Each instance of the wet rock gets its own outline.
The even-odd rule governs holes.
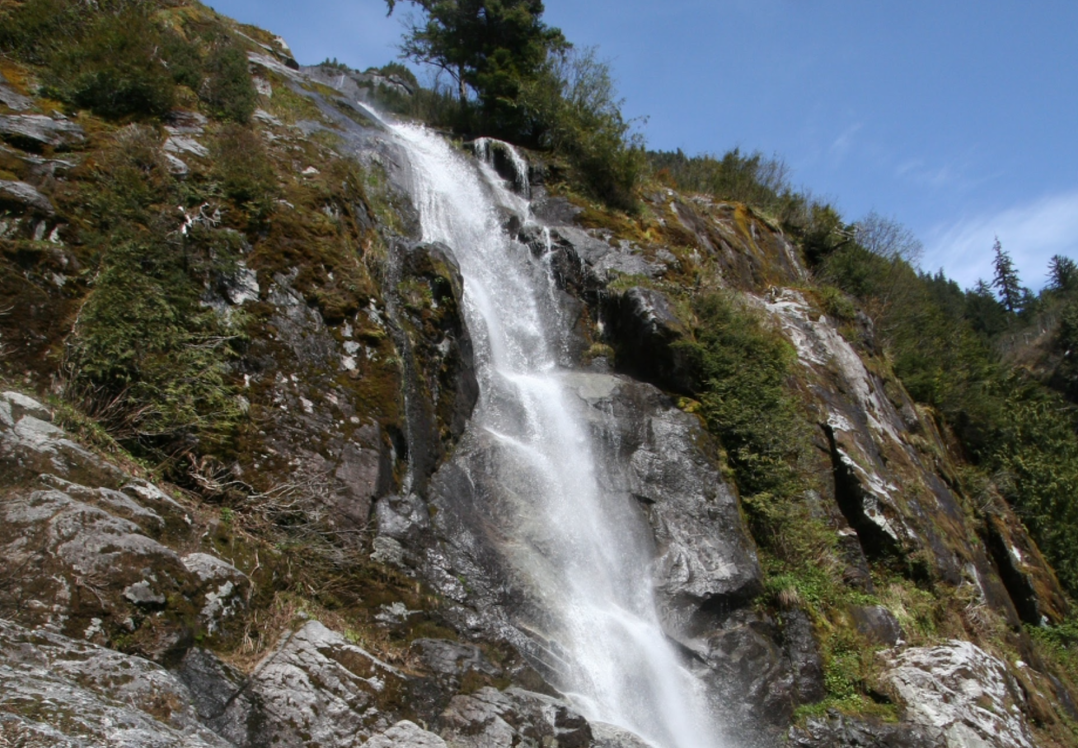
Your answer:
[[[22,211],[30,212],[45,216],[51,216],[55,214],[55,210],[50,200],[39,192],[32,186],[24,182],[4,180],[0,180],[0,207],[11,206]]]
[[[591,725],[593,736],[592,748],[651,748],[651,744],[631,732],[615,726],[593,721]]]
[[[69,148],[81,144],[85,139],[84,132],[80,126],[65,119],[55,119],[41,115],[0,115],[0,137],[19,147],[29,150],[40,150],[46,146],[61,149]]]
[[[191,695],[191,704],[201,722],[234,746],[254,746],[261,717],[258,704],[248,691],[248,681],[240,672],[222,662],[213,654],[203,649],[193,648],[187,653],[175,672],[176,676],[188,689]]]
[[[421,728],[412,722],[406,720],[397,723],[387,730],[374,736],[362,744],[359,748],[446,748],[446,743],[438,736]]]
[[[938,748],[945,744],[939,731],[932,728],[906,723],[888,723],[858,719],[830,710],[826,718],[809,718],[803,728],[791,728],[788,737],[788,745],[798,748]]]
[[[743,523],[735,494],[724,480],[714,457],[718,452],[697,418],[674,407],[670,400],[652,386],[620,377],[598,374],[567,374],[567,383],[586,405],[586,419],[603,453],[596,455],[596,464],[611,473],[600,475],[600,482],[636,502],[644,512],[653,534],[656,555],[653,574],[659,606],[670,632],[685,633],[700,610],[706,613],[751,597],[760,589],[761,575],[753,543]]]
[[[787,725],[796,705],[796,679],[783,652],[776,643],[777,633],[769,622],[761,620],[743,610],[721,630],[709,635],[701,644],[699,640],[692,645],[700,659],[694,668],[712,694],[711,702],[722,706],[722,722],[735,734],[771,734]]]
[[[0,741],[12,740],[12,745],[55,745],[74,748],[95,748],[99,746],[153,746],[157,748],[229,748],[229,744],[204,727],[191,705],[192,695],[182,681],[152,662],[40,630],[31,631],[0,618]]]
[[[432,672],[451,677],[458,680],[471,670],[493,676],[499,672],[485,657],[480,649],[473,645],[438,639],[418,639],[412,643],[412,648],[423,662]]]
[[[576,218],[583,210],[572,203],[566,198],[549,196],[545,194],[537,194],[534,198],[531,207],[534,216],[548,226],[572,226]]]
[[[624,292],[607,296],[603,305],[603,315],[605,326],[604,336],[612,342],[617,354],[617,368],[630,376],[655,384],[664,389],[691,395],[693,387],[692,373],[688,368],[689,363],[673,344],[688,337],[688,332],[665,295],[656,290],[640,287],[633,287]]]
[[[424,483],[442,455],[462,434],[477,401],[479,392],[476,376],[472,339],[463,319],[464,289],[459,265],[450,248],[442,244],[418,244],[405,249],[400,260],[402,283],[398,285],[400,316],[407,339],[401,345],[410,355],[414,369],[409,416],[414,469]],[[417,411],[420,402],[426,404],[429,413]],[[424,433],[430,433],[429,441],[419,438]]]
[[[787,612],[783,632],[784,650],[790,664],[790,669],[793,674],[796,693],[796,699],[799,704],[811,704],[822,700],[826,695],[823,663],[819,650],[811,621],[804,611],[796,609]]]
[[[502,692],[486,686],[472,695],[459,695],[453,698],[441,718],[442,727],[441,734],[452,748],[508,748],[519,744],[555,745],[561,748],[587,748],[592,745],[592,729],[588,722],[564,702],[551,697],[514,688]]]
[[[1022,711],[1025,705],[1020,690],[1004,664],[970,642],[953,640],[946,645],[908,649],[888,661],[888,669],[881,677],[905,707],[904,718],[908,721],[939,732],[947,748],[1031,748],[1035,745]]]

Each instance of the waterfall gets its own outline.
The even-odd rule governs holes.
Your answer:
[[[662,631],[655,608],[649,574],[650,530],[629,498],[604,490],[599,476],[612,474],[619,466],[599,465],[584,411],[587,406],[574,388],[587,379],[564,368],[569,328],[562,316],[548,258],[538,257],[502,229],[507,210],[532,224],[527,198],[511,190],[488,162],[466,157],[429,129],[407,124],[386,125],[404,147],[410,165],[412,197],[420,216],[423,241],[445,243],[455,252],[465,282],[464,314],[475,345],[480,397],[469,428],[481,430],[498,445],[499,473],[516,500],[511,527],[504,528],[510,564],[546,617],[543,632],[527,632],[541,639],[558,686],[587,718],[627,728],[659,748],[719,748],[697,680],[681,664]],[[498,143],[509,150],[515,167],[525,163],[511,147]],[[489,141],[477,148],[481,156],[491,152]]]

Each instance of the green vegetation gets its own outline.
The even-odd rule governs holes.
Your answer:
[[[206,78],[200,89],[200,95],[212,115],[219,119],[242,124],[248,122],[257,105],[257,93],[250,78],[246,53],[240,46],[228,38],[223,38],[215,44],[205,63]]]
[[[582,51],[566,50],[551,54],[539,74],[522,86],[520,100],[532,119],[534,144],[566,158],[572,166],[574,182],[583,185],[586,191],[612,207],[632,211],[636,205],[635,189],[645,173],[646,163],[641,139],[631,133],[631,124],[624,120],[608,65],[599,60],[595,48]]]
[[[1052,283],[1038,296],[1023,287],[1009,255],[998,242],[992,249],[996,278],[965,292],[942,275],[918,272],[919,242],[898,223],[873,214],[849,225],[834,208],[791,189],[783,163],[733,150],[720,159],[708,156],[687,157],[681,152],[647,154],[658,179],[681,189],[708,193],[717,198],[745,202],[773,216],[802,247],[827,312],[847,321],[855,314],[846,294],[869,316],[897,376],[915,399],[936,409],[985,479],[1016,509],[1071,595],[1078,594],[1078,558],[1071,539],[1078,536],[1078,504],[1073,499],[1073,487],[1078,484],[1078,421],[1072,404],[1078,391],[1078,366],[1067,353],[1078,348],[1078,282],[1073,261],[1054,257],[1049,269]],[[718,410],[709,422],[729,446],[740,485],[746,472],[738,463],[738,450],[746,448],[724,423],[736,424],[739,416]],[[767,449],[757,446],[755,454],[767,455]],[[731,407],[720,397],[722,408]]]
[[[544,9],[541,0],[407,0],[423,14],[410,27],[401,46],[404,57],[446,73],[454,81],[455,92],[436,87],[434,92],[417,91],[406,112],[469,136],[489,135],[549,153],[571,165],[567,175],[575,187],[615,208],[633,211],[636,207],[635,189],[644,176],[646,165],[642,146],[622,114],[608,66],[599,60],[594,49],[576,52],[558,29],[546,26],[541,19]],[[389,94],[391,108],[403,106]],[[391,13],[397,0],[386,0]]]
[[[165,35],[151,20],[142,8],[135,6],[114,14],[102,14],[89,24],[76,43],[61,45],[50,54],[49,74],[46,79],[50,93],[59,100],[109,118],[133,116],[159,117],[171,109],[175,101],[175,81],[164,61],[158,55],[158,51],[164,44]],[[168,47],[174,51],[183,49],[182,41],[170,34]]]
[[[260,219],[266,216],[272,208],[277,186],[275,173],[259,135],[236,123],[223,126],[212,145],[211,151],[214,174],[220,183],[223,194],[243,209],[244,213],[253,218]]]
[[[675,343],[688,360],[695,386],[694,396],[701,402],[699,410],[711,432],[720,437],[739,487],[745,496],[768,493],[784,497],[796,490],[791,463],[799,448],[799,416],[785,388],[789,365],[796,359],[793,350],[779,334],[765,327],[757,317],[721,291],[696,296],[691,303],[695,319],[694,340]]]
[[[1018,512],[1072,595],[1078,593],[1078,557],[1073,551],[1073,539],[1078,531],[1078,512],[1072,493],[1078,474],[1078,440],[1074,408],[1064,400],[1068,390],[1066,356],[1054,371],[1044,373],[1040,353],[1021,344],[1029,327],[1054,328],[1048,348],[1067,350],[1074,293],[1052,287],[1035,299],[1026,291],[1019,302],[1017,274],[1005,262],[997,263],[1001,284],[1010,289],[1012,309],[1003,295],[998,302],[983,285],[965,293],[941,275],[921,274],[902,257],[887,258],[852,242],[821,258],[816,273],[856,298],[874,320],[892,358],[895,371],[913,397],[938,409],[975,463],[993,482],[996,488]],[[997,257],[1007,257],[997,245]]]
[[[253,112],[258,98],[247,71],[246,53],[237,40],[217,25],[170,23],[152,5],[111,0],[96,3],[93,12],[74,0],[27,0],[0,6],[0,48],[23,62],[41,67],[42,93],[76,110],[83,109],[108,119],[137,120],[160,118],[181,103],[186,104],[198,97],[208,115],[225,121],[246,122]]]
[[[82,239],[99,254],[101,265],[68,345],[66,369],[68,373],[67,396],[103,423],[113,437],[164,456],[184,444],[188,449],[200,442],[221,443],[239,417],[239,407],[228,381],[228,358],[240,341],[239,319],[225,319],[200,303],[206,283],[233,270],[238,256],[234,235],[197,226],[185,234],[179,231],[176,203],[185,202],[184,189],[169,172],[153,132],[133,125],[119,132],[111,146],[99,154],[97,166],[66,196],[72,209],[82,215]]]

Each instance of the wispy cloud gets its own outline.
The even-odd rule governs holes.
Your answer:
[[[944,268],[945,274],[967,289],[979,278],[992,279],[992,246],[997,236],[1014,261],[1025,285],[1038,290],[1044,285],[1047,265],[1052,255],[1059,254],[1078,259],[1078,190],[1047,196],[1035,202],[936,226],[927,237],[924,267],[929,268]]]
[[[858,122],[846,128],[831,144],[829,148],[829,153],[834,157],[841,160],[849,151],[853,145],[854,137],[863,127],[863,123]]]

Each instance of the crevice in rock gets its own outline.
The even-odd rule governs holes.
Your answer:
[[[903,557],[902,551],[897,542],[865,513],[865,490],[850,466],[844,461],[836,440],[834,430],[830,425],[823,424],[822,428],[827,436],[831,459],[836,503],[851,528],[855,531],[863,553],[868,560],[892,560]]]
[[[1007,543],[993,521],[989,518],[982,531],[982,538],[995,565],[1000,578],[1020,618],[1025,623],[1039,626],[1042,622],[1042,614],[1037,599],[1037,594],[1026,575],[1017,567],[1014,559],[1008,549]]]

